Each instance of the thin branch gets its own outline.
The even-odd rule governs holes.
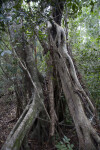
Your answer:
[[[39,98],[41,98],[39,94],[38,90],[31,76],[30,72],[29,72],[25,63],[24,61],[24,65],[18,56],[15,50],[12,51],[16,54],[15,55],[20,63],[22,67],[27,73],[31,81],[31,82],[37,93]],[[45,106],[43,102],[41,101],[42,104],[47,115],[50,120],[50,117]]]

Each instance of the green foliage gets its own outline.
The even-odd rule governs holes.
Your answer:
[[[65,136],[64,136],[62,140],[63,141],[58,142],[55,146],[56,146],[57,150],[73,150],[73,146],[74,148],[73,144],[70,144],[70,139]]]
[[[4,50],[6,51],[1,52],[1,56],[4,56],[5,54],[9,54],[13,53],[9,50]]]
[[[44,75],[46,74],[47,68],[46,60],[46,56],[43,57],[42,55],[42,60],[38,60],[38,68],[40,72]]]
[[[68,116],[66,118],[66,122],[64,122],[68,125],[72,125],[73,123],[73,121],[71,115],[69,111],[68,106],[66,106],[66,114],[64,115]]]
[[[69,41],[71,41],[71,46],[73,51],[74,57],[77,61],[78,68],[79,68],[81,73],[88,88],[92,97],[92,100],[93,98],[99,111],[100,105],[100,100],[99,102],[100,94],[100,84],[99,86],[100,80],[100,48],[99,25],[99,12],[100,8],[98,4],[96,2],[93,7],[93,11],[91,11],[91,7],[92,3],[90,6],[82,7],[82,14],[78,15],[76,19],[72,20],[71,18],[69,21]]]
[[[49,68],[47,67],[47,63],[46,63],[49,59],[50,54],[49,50],[45,56],[42,56],[41,51],[42,51],[42,47],[39,52],[38,50],[38,58],[37,56],[38,62],[38,68],[41,73],[45,76],[48,70],[52,68],[52,66],[49,66]]]
[[[62,0],[67,3],[65,3],[65,12],[63,13],[66,13],[66,5],[67,7],[68,17],[69,41],[67,42],[71,43],[71,45],[75,59],[76,59],[81,73],[88,87],[93,99],[94,99],[99,110],[100,106],[100,100],[99,102],[100,93],[99,86],[100,80],[100,34],[99,36],[100,17],[99,13],[100,9],[99,2],[96,0],[66,0],[68,1]],[[33,42],[35,32],[34,32],[37,28],[39,31],[39,38],[42,40],[40,41],[45,40],[47,43],[47,35],[45,30],[46,28],[46,22],[50,19],[49,17],[51,13],[50,5],[54,7],[57,2],[58,1],[48,0],[49,1],[44,0],[40,0],[37,2],[36,0],[32,0],[29,7],[28,2],[31,0],[25,0],[27,1],[20,0],[16,1],[15,5],[4,9],[2,7],[2,3],[5,2],[5,1],[11,3],[7,0],[1,2],[0,9],[0,53],[1,65],[2,65],[5,72],[9,77],[13,79],[15,78],[16,74],[20,76],[20,72],[21,72],[20,68],[18,66],[17,62],[13,56],[9,39],[8,30],[8,24],[10,25],[15,24],[16,28],[14,31],[16,35],[16,39],[13,39],[12,43],[16,43],[14,47],[15,48],[22,45],[22,43],[17,41],[17,37],[19,33],[18,34],[17,29],[17,25],[23,24],[22,25],[20,32],[20,36],[24,33],[28,40],[26,40],[27,44],[30,44],[31,39],[32,40],[31,44],[35,45],[36,42],[38,41],[36,37],[35,42]],[[37,48],[37,66],[40,72],[44,74],[44,76],[47,70],[46,60],[48,59],[48,54],[45,56],[43,56],[42,49],[38,43],[36,46]],[[4,73],[1,68],[1,74],[5,74]],[[71,123],[71,119],[68,119],[69,123]],[[9,48],[8,48],[4,45],[6,44]]]

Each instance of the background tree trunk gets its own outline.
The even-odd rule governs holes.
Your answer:
[[[21,30],[23,24],[18,25],[12,24],[14,25],[9,26],[9,32],[10,40],[14,55],[19,62],[19,64],[21,68],[23,71],[22,73],[22,77],[24,77],[24,82],[23,89],[19,89],[21,88],[18,86],[17,87],[18,82],[15,84],[16,94],[18,104],[17,108],[18,108],[17,114],[18,112],[18,118],[20,114],[21,115],[13,129],[9,135],[5,143],[2,148],[2,150],[8,150],[6,149],[15,150],[19,150],[25,138],[27,138],[27,136],[34,123],[35,120],[39,114],[42,109],[43,111],[43,93],[41,85],[39,79],[38,73],[34,60],[33,55],[33,51],[31,47],[29,46],[24,33],[19,31]],[[22,96],[23,96],[23,99],[21,99],[21,95],[18,95],[21,90],[25,91]],[[16,42],[19,43],[18,46],[15,46]],[[27,149],[25,145],[24,144],[24,150]],[[16,29],[17,34],[13,31]],[[19,107],[21,107],[20,109],[19,111]],[[23,106],[25,107],[23,108],[22,106]],[[19,104],[23,104],[21,105]],[[23,113],[21,112],[23,111]],[[25,142],[23,143],[25,144]],[[12,40],[13,39],[15,40]],[[22,116],[21,114],[22,113]],[[27,146],[27,143],[26,144]]]
[[[39,135],[37,135],[41,141],[49,137],[49,132],[51,137],[54,136],[56,121],[59,126],[59,121],[63,121],[66,107],[65,103],[61,101],[61,94],[64,93],[71,115],[75,124],[76,129],[79,140],[79,150],[100,150],[100,139],[98,135],[88,119],[87,114],[86,114],[83,106],[83,102],[86,101],[88,104],[91,115],[95,115],[95,109],[91,101],[81,85],[78,79],[75,66],[71,57],[70,51],[68,45],[66,48],[66,36],[64,31],[61,26],[61,22],[64,5],[65,0],[57,0],[59,1],[54,1],[56,5],[56,8],[53,2],[52,10],[52,14],[53,18],[49,23],[48,30],[49,38],[49,42],[47,46],[44,45],[43,41],[40,40],[41,44],[45,50],[50,51],[49,61],[47,60],[48,71],[47,75],[48,85],[48,90],[45,92],[48,92],[47,97],[48,102],[46,102],[49,108],[47,109],[43,102],[43,89],[40,82],[37,68],[35,62],[37,63],[36,59],[34,63],[33,54],[33,48],[34,46],[30,44],[27,40],[26,35],[23,33],[20,34],[20,29],[23,25],[23,19],[17,31],[19,36],[14,35],[14,25],[10,26],[10,32],[11,38],[16,39],[13,43],[11,42],[14,53],[19,62],[21,69],[23,70],[24,84],[23,88],[25,92],[25,108],[23,112],[18,121],[8,137],[8,138],[1,150],[11,149],[12,150],[17,150],[21,148],[26,150],[30,147],[27,147],[28,139],[28,135],[31,128],[33,128],[34,133],[31,134],[31,138],[34,138],[38,132]],[[41,122],[37,116],[44,118],[49,118],[48,124]],[[21,103],[21,98],[19,102],[19,97],[16,92],[18,99],[18,108]],[[20,45],[15,48],[15,43],[20,43]],[[27,145],[23,146],[23,141]],[[21,89],[16,89],[17,92]],[[50,130],[47,129],[50,125]],[[13,33],[14,37],[11,33]],[[50,118],[49,116],[50,113]]]

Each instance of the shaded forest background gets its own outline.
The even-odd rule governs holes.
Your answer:
[[[11,6],[10,2],[5,1],[5,5],[3,2],[4,6],[0,8],[0,111],[1,109],[0,118],[0,146],[2,146],[6,139],[13,126],[16,122],[22,113],[27,103],[27,99],[30,95],[31,89],[28,96],[24,97],[26,93],[27,89],[22,87],[26,87],[25,83],[26,77],[25,79],[25,74],[21,65],[18,55],[20,52],[19,50],[16,56],[16,48],[21,48],[26,45],[30,45],[33,51],[32,52],[35,62],[37,68],[41,75],[41,81],[45,78],[48,73],[47,63],[49,56],[49,52],[44,54],[43,48],[40,43],[39,39],[43,40],[47,41],[47,31],[44,32],[47,26],[46,23],[48,20],[48,18],[51,14],[49,6],[45,6],[46,4],[43,5],[42,1],[32,2],[18,1],[15,5]],[[100,2],[95,0],[96,1],[80,1],[74,0],[72,1],[68,0],[65,6],[62,18],[62,27],[67,28],[67,37],[66,43],[70,48],[72,52],[73,60],[78,68],[80,73],[78,77],[81,81],[82,78],[83,85],[97,110],[97,117],[100,121]],[[73,126],[73,122],[70,115],[68,107],[66,106],[65,110],[63,117],[67,116],[64,122],[59,122],[63,127],[67,126],[68,128],[67,134],[66,134],[63,142],[62,137],[56,137],[57,141],[62,141],[66,146],[66,140],[71,149],[71,146],[69,142],[68,139],[72,139],[71,142],[74,146],[77,139],[77,137],[74,129],[68,129]],[[15,36],[10,34],[11,30],[15,24],[15,27],[13,31],[17,38],[12,38]],[[61,99],[65,102],[65,98],[62,92]],[[57,144],[56,143],[58,150],[61,150],[61,145]],[[19,41],[19,33],[22,38],[21,44]],[[37,29],[39,29],[39,38],[37,36]],[[22,60],[26,56],[22,56]],[[26,85],[30,88],[30,84]],[[5,6],[7,2],[8,7]],[[67,23],[66,20],[66,14],[67,16]],[[67,11],[65,10],[67,5]],[[20,33],[18,30],[20,27]],[[28,40],[23,40],[25,38]],[[76,148],[78,145],[76,143]],[[49,67],[52,68],[52,65]],[[27,81],[29,80],[27,77]]]

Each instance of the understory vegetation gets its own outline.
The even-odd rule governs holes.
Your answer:
[[[13,0],[11,1],[5,0],[0,2],[0,112],[0,146],[1,150],[52,150],[99,150],[100,146],[100,2],[96,0],[37,0]]]

